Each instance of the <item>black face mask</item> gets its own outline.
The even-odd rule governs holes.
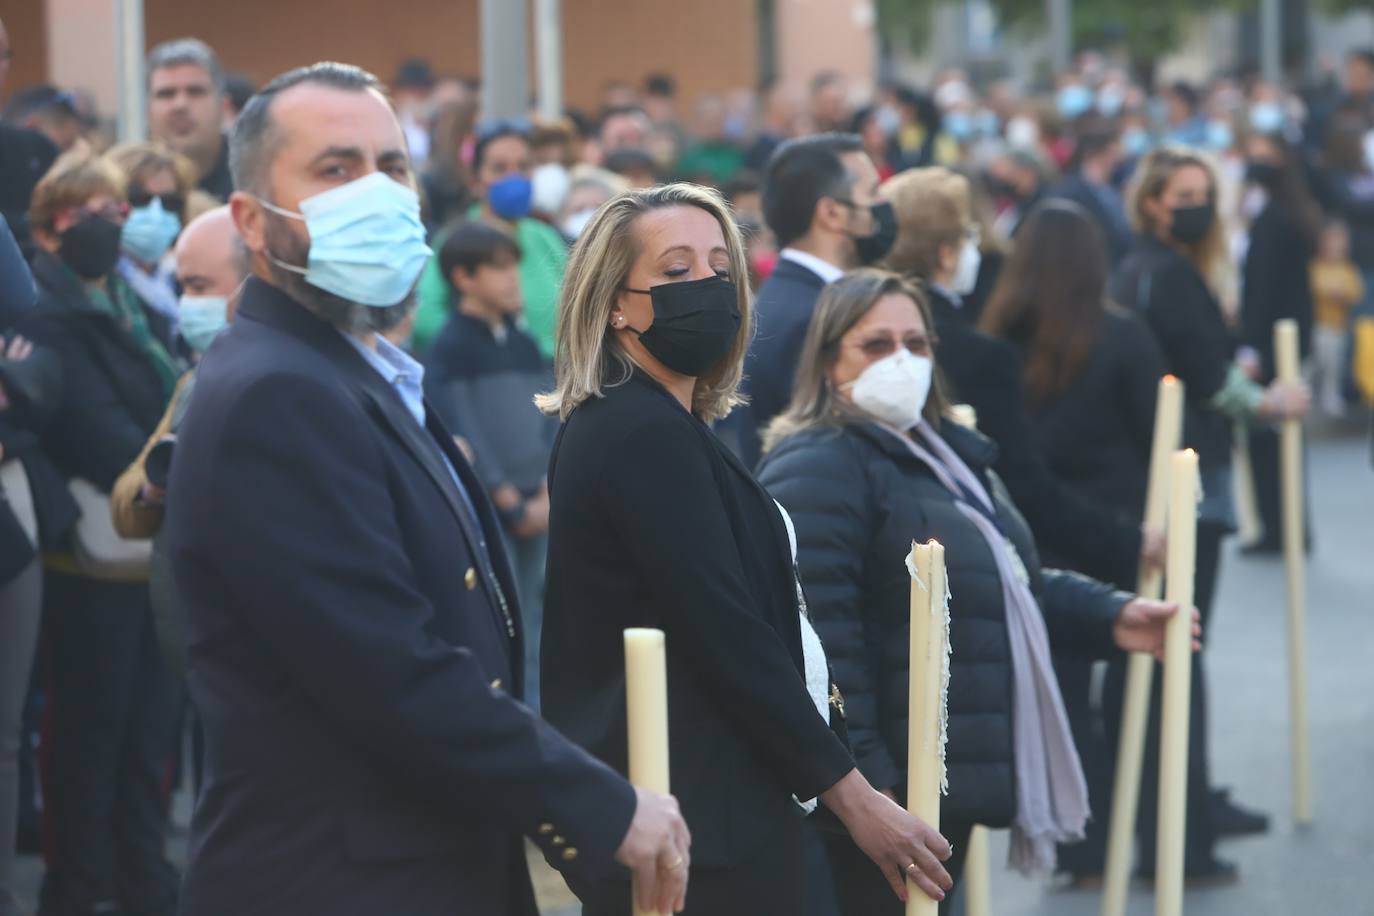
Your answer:
[[[1246,180],[1263,188],[1271,190],[1279,185],[1282,173],[1281,169],[1272,163],[1259,161],[1252,161],[1247,164],[1246,175]]]
[[[1212,228],[1216,216],[1214,207],[1210,203],[1196,206],[1173,208],[1170,233],[1174,239],[1184,244],[1193,245],[1204,239]]]
[[[875,229],[872,234],[855,239],[857,254],[861,263],[866,265],[874,263],[884,257],[891,249],[897,237],[898,228],[893,205],[887,201],[872,205],[870,209]]]
[[[625,287],[626,291],[650,295],[655,318],[647,331],[626,327],[638,335],[646,350],[668,368],[685,376],[700,377],[716,365],[729,351],[735,340],[741,319],[736,285],[717,275],[698,280],[663,283],[646,290]]]
[[[83,279],[94,280],[106,276],[114,267],[118,260],[121,231],[120,225],[102,216],[89,215],[60,234],[59,257]]]

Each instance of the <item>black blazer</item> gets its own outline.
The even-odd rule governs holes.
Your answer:
[[[783,257],[759,290],[755,301],[756,335],[745,362],[745,389],[750,401],[739,422],[748,428],[741,431],[741,457],[747,467],[754,467],[761,453],[761,438],[771,420],[784,411],[791,400],[794,378],[802,345],[819,296],[825,285],[824,280],[808,268]]]
[[[666,631],[672,785],[693,836],[693,866],[730,866],[746,859],[798,816],[793,797],[812,799],[855,767],[846,746],[818,713],[804,686],[797,583],[782,515],[762,487],[704,425],[647,376],[640,373],[577,407],[559,432],[550,466],[551,520],[541,659],[541,707],[551,722],[622,773],[627,769],[623,628],[656,627]]]
[[[1271,200],[1252,223],[1244,266],[1240,312],[1242,340],[1261,355],[1263,380],[1272,380],[1275,375],[1273,326],[1276,321],[1290,318],[1296,320],[1299,328],[1300,353],[1305,356],[1310,350],[1314,308],[1308,265],[1314,252],[1310,242],[1276,202]]]
[[[954,400],[969,403],[976,410],[979,430],[999,446],[994,467],[1043,548],[1071,559],[1071,568],[1108,581],[1130,581],[1135,577],[1141,544],[1140,519],[1123,517],[1057,481],[1034,444],[1023,401],[1020,359],[1011,343],[978,332],[944,292],[933,286],[928,289],[937,337],[936,361],[944,377],[951,385]]]
[[[203,358],[172,466],[166,525],[173,572],[185,605],[189,687],[206,735],[206,771],[192,826],[182,914],[535,914],[520,835],[530,836],[566,867],[608,867],[634,812],[633,788],[517,703],[522,681],[518,610],[496,519],[477,479],[431,411],[423,430],[388,384],[342,336],[274,287],[250,278],[235,321]]]

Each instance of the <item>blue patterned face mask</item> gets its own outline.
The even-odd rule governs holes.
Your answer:
[[[304,221],[311,239],[306,268],[289,264],[269,255],[273,263],[282,269],[303,275],[308,283],[351,302],[374,307],[397,306],[409,295],[433,251],[427,246],[416,192],[381,172],[376,172],[303,200],[298,214],[258,198],[263,207],[286,218]]]
[[[164,210],[160,197],[154,197],[147,205],[131,209],[122,229],[121,246],[126,253],[145,264],[156,264],[166,252],[181,230],[180,215]]]

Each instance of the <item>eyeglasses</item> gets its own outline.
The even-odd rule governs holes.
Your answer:
[[[475,130],[475,134],[478,141],[485,141],[500,135],[510,135],[514,134],[527,137],[531,134],[533,127],[531,121],[525,117],[516,117],[512,118],[496,118],[486,120],[478,124]]]
[[[117,222],[124,220],[130,209],[128,203],[121,202],[117,203],[110,203],[98,208],[93,208],[85,206],[68,208],[62,212],[66,214],[75,214],[78,222],[87,218],[97,217]]]
[[[186,201],[184,195],[174,192],[158,195],[154,195],[142,189],[131,188],[128,194],[130,207],[139,208],[150,205],[155,198],[161,201],[163,211],[180,215],[185,209]]]
[[[912,336],[900,341],[891,336],[879,335],[852,344],[871,360],[883,359],[895,353],[898,347],[903,347],[913,355],[926,357],[930,356],[937,339],[924,336]]]

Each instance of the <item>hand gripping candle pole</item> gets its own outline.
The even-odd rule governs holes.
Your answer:
[[[939,830],[940,795],[947,791],[945,766],[946,704],[949,673],[949,599],[943,545],[931,540],[925,545],[914,544],[907,563],[911,577],[908,742],[908,810],[934,829]],[[908,876],[906,916],[937,916],[938,902],[930,898]]]
[[[1174,453],[1170,471],[1168,517],[1168,556],[1166,570],[1166,599],[1180,608],[1170,619],[1166,628],[1163,678],[1156,864],[1156,916],[1182,916],[1187,790],[1188,743],[1192,653],[1192,615],[1196,552],[1197,503],[1200,495],[1197,452],[1185,450]]]
[[[1136,821],[1149,696],[1155,660],[1147,653],[1132,653],[1128,660],[1118,752],[1104,875],[1102,916],[1124,916],[1130,872],[1133,834]],[[1159,382],[1144,519],[1146,525],[1156,530],[1164,530],[1167,514],[1170,464],[1174,452],[1181,445],[1184,385],[1176,377],[1167,374]],[[1162,577],[1158,569],[1141,567],[1136,590],[1141,597],[1156,599],[1161,597]]]
[[[661,629],[630,628],[624,631],[626,666],[626,687],[629,777],[631,783],[643,789],[666,795],[670,792],[665,636]],[[639,909],[636,891],[633,895],[635,916],[651,916],[650,912]]]
[[[1281,423],[1280,438],[1283,546],[1287,578],[1288,640],[1293,793],[1295,822],[1302,825],[1311,824],[1312,815],[1306,693],[1305,648],[1306,587],[1305,582],[1305,516],[1303,502],[1303,460],[1301,420],[1288,418]],[[1300,382],[1297,323],[1290,319],[1276,321],[1274,328],[1275,357],[1278,381],[1288,383]]]

